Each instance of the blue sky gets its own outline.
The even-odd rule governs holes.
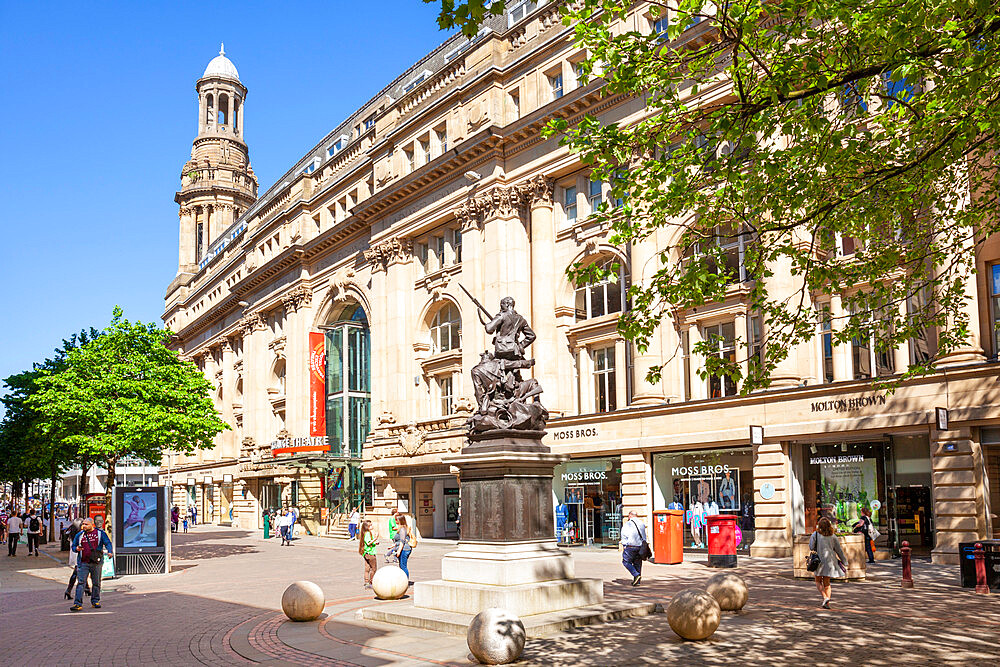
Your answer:
[[[400,73],[449,36],[435,26],[438,5],[417,0],[288,2],[227,2],[41,3],[0,0],[0,175],[3,196],[0,208],[0,379],[50,355],[64,337],[87,326],[106,326],[117,303],[129,319],[159,322],[165,289],[177,270],[178,215],[173,197],[198,126],[194,84],[222,42],[249,90],[245,111],[245,133],[261,194],[318,140]]]

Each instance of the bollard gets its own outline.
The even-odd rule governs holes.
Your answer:
[[[900,550],[902,559],[902,577],[901,588],[913,588],[914,586],[912,578],[911,559],[911,549],[908,541],[903,541],[902,546]]]
[[[985,565],[985,554],[981,543],[976,543],[974,552],[975,558],[976,580],[976,594],[988,594],[990,593],[987,581]]]

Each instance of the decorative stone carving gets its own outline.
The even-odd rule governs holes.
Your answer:
[[[249,457],[255,452],[256,448],[256,444],[254,438],[250,436],[245,436],[241,442],[241,457]]]
[[[301,286],[289,292],[281,301],[285,309],[286,313],[295,312],[303,306],[311,304],[312,292],[308,287]]]
[[[286,336],[280,336],[269,343],[268,347],[275,355],[277,359],[285,359]]]
[[[463,232],[481,226],[484,221],[493,217],[520,215],[527,205],[537,202],[551,204],[554,190],[554,181],[542,175],[523,182],[510,185],[498,185],[487,192],[470,199],[456,210],[456,215],[462,223]]]
[[[405,453],[410,456],[417,454],[425,444],[426,436],[425,432],[417,428],[416,424],[411,422],[406,428],[404,432],[400,434],[400,444]]]
[[[476,402],[471,397],[463,396],[459,396],[454,398],[452,403],[454,412],[459,413],[471,413],[475,410]]]
[[[378,162],[375,168],[375,173],[376,187],[382,187],[392,180],[393,176],[391,153],[390,156]]]
[[[266,328],[266,317],[261,313],[250,313],[245,315],[239,322],[238,327],[246,336],[256,330]]]
[[[346,300],[347,298],[347,292],[350,287],[356,286],[354,270],[349,267],[345,267],[335,273],[336,274],[329,280],[330,295],[331,300],[336,302]]]
[[[383,426],[388,425],[395,424],[396,420],[395,416],[392,412],[387,410],[383,410],[377,417],[377,422],[379,426]]]
[[[220,346],[223,352],[231,352],[233,348],[232,343],[229,337],[223,337],[220,342]]]
[[[541,175],[529,180],[528,184],[531,188],[530,196],[532,203],[542,203],[550,205],[553,203],[553,198],[555,183],[553,179]]]
[[[398,238],[390,238],[373,246],[368,250],[364,251],[364,258],[372,265],[374,270],[380,269],[385,271],[390,263],[395,260],[404,260],[408,259],[410,252],[409,244],[401,242]]]
[[[468,130],[472,132],[483,126],[490,120],[489,105],[488,99],[484,98],[469,103],[467,107],[467,116]]]

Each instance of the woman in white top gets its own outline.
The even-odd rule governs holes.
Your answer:
[[[359,508],[355,507],[353,510],[349,518],[348,528],[350,540],[354,540],[358,534],[358,529],[360,521],[360,515]]]

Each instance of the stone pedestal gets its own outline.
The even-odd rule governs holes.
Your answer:
[[[458,468],[462,492],[462,539],[457,549],[442,558],[442,580],[415,583],[412,603],[396,606],[382,605],[361,610],[360,617],[463,634],[471,619],[486,608],[499,607],[522,619],[528,636],[540,636],[584,624],[653,612],[653,603],[605,604],[601,579],[576,579],[571,555],[557,546],[554,536],[552,481],[554,467],[568,457],[553,454],[540,442],[543,432],[495,432],[476,438],[458,455],[443,460]]]

